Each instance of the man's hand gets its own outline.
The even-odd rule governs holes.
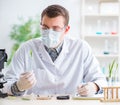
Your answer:
[[[33,71],[32,72],[28,72],[21,74],[19,80],[17,82],[17,86],[20,91],[22,91],[32,88],[36,83],[36,79],[34,74]]]
[[[78,86],[78,94],[82,96],[91,96],[95,94],[98,90],[98,86],[94,83],[93,82],[89,82],[86,84]]]

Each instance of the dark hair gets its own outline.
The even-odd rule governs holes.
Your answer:
[[[63,16],[65,20],[65,23],[63,24],[68,25],[69,19],[69,14],[67,10],[63,7],[59,5],[51,5],[49,6],[43,10],[42,14],[41,15],[41,21],[42,19],[45,15],[51,18],[53,18],[59,16]]]

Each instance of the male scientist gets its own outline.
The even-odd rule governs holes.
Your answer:
[[[7,81],[3,90],[4,91],[11,95],[18,96],[20,96],[26,94],[30,94],[32,93],[37,95],[64,94],[78,94],[82,96],[87,96],[96,94],[102,91],[102,87],[106,85],[106,80],[104,74],[101,72],[98,61],[92,53],[90,46],[84,41],[80,39],[72,39],[68,37],[67,36],[68,33],[70,28],[69,23],[69,14],[67,10],[63,7],[59,5],[51,5],[46,8],[43,11],[41,15],[40,27],[41,31],[41,37],[39,38],[33,39],[28,41],[21,45],[19,49],[17,50],[5,75],[5,77]]]

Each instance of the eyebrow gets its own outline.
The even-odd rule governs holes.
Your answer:
[[[43,25],[41,21],[40,24],[41,25],[42,25],[48,28],[50,28],[46,25],[44,23]]]
[[[49,28],[46,24],[42,24],[42,23],[40,24],[46,27]],[[58,27],[62,28],[59,26],[52,26],[53,28]]]

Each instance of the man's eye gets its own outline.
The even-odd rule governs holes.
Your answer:
[[[56,27],[52,29],[55,31],[59,31],[63,30],[59,27]]]
[[[47,30],[48,28],[47,27],[43,27],[41,28]]]

